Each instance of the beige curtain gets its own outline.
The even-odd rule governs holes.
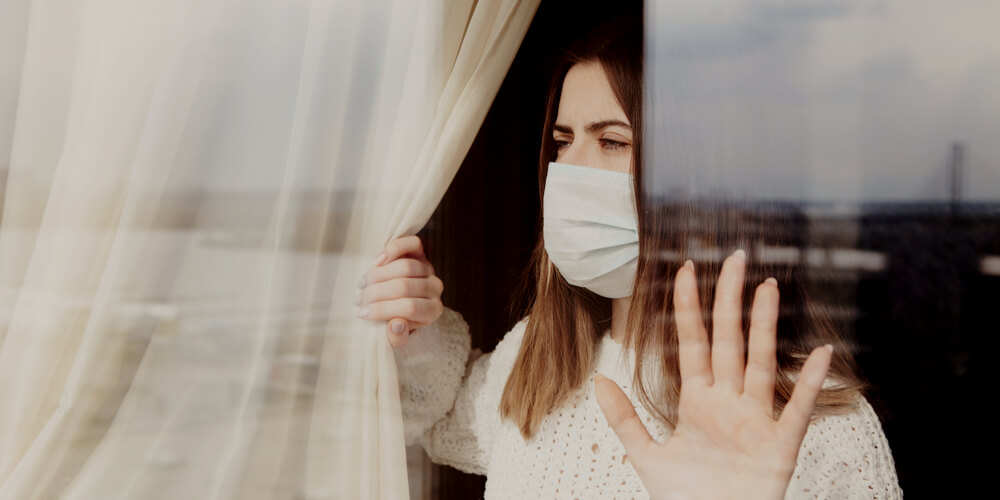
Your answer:
[[[382,325],[353,318],[357,282],[386,240],[421,229],[443,195],[485,115],[537,7],[538,0],[216,0],[86,1],[6,0],[0,3],[0,163],[3,201],[0,228],[0,499],[248,499],[405,498],[408,493],[394,366]]]

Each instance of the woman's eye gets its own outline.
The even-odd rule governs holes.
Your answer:
[[[627,143],[621,142],[609,139],[601,139],[600,142],[603,148],[611,150],[617,150],[622,149],[630,145]]]
[[[570,142],[563,140],[556,140],[553,142],[555,142],[557,150],[561,150],[569,146]]]

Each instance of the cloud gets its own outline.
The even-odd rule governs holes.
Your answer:
[[[951,190],[939,180],[946,179],[947,155],[954,143],[963,143],[970,154],[965,178],[977,181],[963,190],[970,198],[997,201],[1000,184],[1000,144],[990,138],[1000,126],[1000,97],[988,83],[1000,81],[1000,41],[987,19],[1000,19],[1000,3],[977,0],[885,0],[881,2],[795,1],[686,2],[660,0],[649,6],[647,92],[652,107],[647,118],[652,135],[649,157],[656,169],[652,184],[662,192],[727,192],[749,197],[787,199],[872,201],[946,199]]]

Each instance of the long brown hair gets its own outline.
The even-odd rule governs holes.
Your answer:
[[[793,229],[803,221],[785,209],[769,210],[730,203],[687,200],[667,202],[651,199],[644,190],[642,161],[642,76],[643,46],[641,23],[627,18],[602,25],[558,57],[548,95],[539,162],[539,197],[543,196],[548,163],[555,159],[556,149],[552,134],[564,78],[574,64],[599,61],[633,129],[633,170],[639,233],[639,259],[624,344],[635,351],[636,363],[632,381],[645,408],[669,425],[675,425],[680,391],[676,329],[671,312],[673,277],[680,264],[690,257],[696,260],[702,304],[710,303],[722,259],[703,259],[689,250],[696,241],[699,248],[729,249],[744,248],[748,253],[743,317],[748,317],[750,301],[755,285],[770,275],[778,279],[782,304],[778,324],[778,373],[775,390],[775,412],[780,411],[790,398],[796,375],[812,347],[830,343],[835,348],[829,374],[838,384],[822,391],[815,406],[817,415],[846,412],[864,386],[848,347],[838,332],[827,308],[810,293],[800,265],[784,266],[755,260],[755,250],[747,243],[805,247],[805,241],[791,241],[804,233]],[[520,350],[500,401],[500,415],[516,423],[525,439],[532,435],[545,415],[567,399],[589,376],[599,336],[611,325],[610,300],[568,283],[549,259],[539,231],[528,272],[534,273],[534,290],[528,290],[528,320]],[[649,380],[652,372],[658,380]],[[709,314],[707,328],[711,331]]]

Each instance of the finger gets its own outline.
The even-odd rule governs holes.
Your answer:
[[[372,268],[364,277],[361,284],[361,288],[377,283],[392,279],[409,277],[414,278],[425,277],[433,275],[433,269],[428,263],[415,259],[403,258],[394,261],[385,265]]]
[[[776,357],[776,332],[779,309],[779,292],[775,278],[768,278],[756,288],[751,312],[751,320],[749,334],[749,348],[744,393],[766,410],[769,415],[773,415],[773,401],[777,362]]]
[[[790,447],[794,445],[796,450],[804,436],[819,393],[828,370],[832,354],[832,347],[828,345],[814,349],[806,361],[800,373],[791,397],[781,414],[778,424],[779,432],[782,438]]]
[[[394,318],[386,324],[387,335],[390,345],[396,347],[404,345],[408,339],[410,330],[408,322],[404,319],[400,318]]]
[[[710,349],[706,330],[702,318],[693,263],[689,260],[678,272],[675,278],[674,295],[675,320],[677,325],[679,366],[682,384],[696,383],[711,385],[713,381],[710,362]]]
[[[713,377],[715,383],[722,383],[740,394],[743,390],[744,358],[742,314],[742,293],[745,270],[745,251],[738,250],[724,261],[716,288],[713,310],[713,332],[711,354]]]
[[[405,255],[409,255],[418,260],[427,261],[422,242],[419,237],[413,235],[400,237],[389,242],[386,245],[376,258],[375,266],[378,266],[386,263],[390,263],[400,257]]]
[[[398,278],[368,285],[361,293],[361,305],[382,301],[403,298],[440,298],[443,291],[443,283],[437,276],[431,276],[422,278]]]
[[[361,318],[373,321],[387,321],[394,318],[402,318],[407,320],[411,327],[423,326],[432,323],[443,311],[443,306],[440,300],[419,298],[405,298],[393,300],[376,302],[360,307],[356,315]]]
[[[641,422],[630,400],[614,382],[600,375],[595,375],[594,379],[596,399],[610,426],[623,445],[628,455],[633,456],[633,463],[637,462],[637,458],[643,456],[646,450],[655,442]]]

